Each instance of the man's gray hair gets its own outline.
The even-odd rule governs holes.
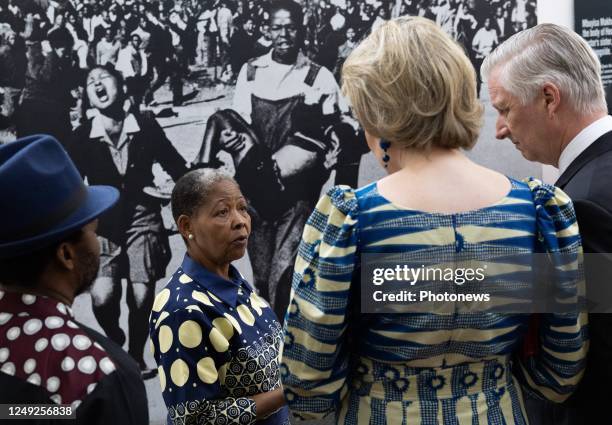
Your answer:
[[[519,32],[497,47],[485,60],[481,68],[481,73],[484,83],[488,80],[491,72],[497,67],[501,67],[498,79],[504,88],[517,98],[524,105],[533,100],[541,86],[546,83],[555,84],[576,112],[585,115],[606,111],[606,103],[603,84],[601,78],[601,65],[597,56],[584,39],[574,32],[564,27],[553,24],[541,24],[532,28]]]

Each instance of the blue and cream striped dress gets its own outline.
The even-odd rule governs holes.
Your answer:
[[[501,248],[518,253],[542,252],[576,254],[582,250],[572,203],[561,190],[531,179],[525,182],[514,181],[507,196],[489,207],[456,214],[428,213],[399,207],[381,196],[375,183],[356,190],[345,187],[334,187],[321,199],[305,227],[296,262],[290,303],[285,322],[285,334],[281,375],[289,407],[293,414],[304,419],[318,419],[335,412],[339,424],[527,424],[522,391],[557,402],[563,401],[571,394],[583,373],[587,348],[586,314],[545,314],[540,317],[539,350],[530,357],[518,356],[530,316],[493,313],[440,315],[434,314],[358,314],[360,300],[350,295],[359,281],[353,274],[362,253],[394,253],[426,250],[433,257],[448,250],[476,250]]]

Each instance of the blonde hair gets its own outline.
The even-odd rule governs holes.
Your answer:
[[[342,91],[349,100],[357,119],[370,134],[399,144],[403,147],[427,150],[433,147],[470,149],[476,142],[482,123],[482,106],[476,96],[476,77],[474,69],[462,48],[434,23],[428,19],[416,17],[401,17],[386,22],[365,39],[348,57],[342,69]]]

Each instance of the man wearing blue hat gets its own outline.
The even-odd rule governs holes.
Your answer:
[[[0,404],[29,404],[33,403],[63,405],[63,410],[53,411],[58,415],[76,412],[75,424],[147,424],[148,420],[146,392],[136,362],[112,341],[79,323],[72,317],[71,304],[77,295],[88,289],[96,276],[99,264],[100,247],[96,236],[97,218],[117,201],[119,195],[117,189],[107,186],[85,186],[78,171],[60,144],[51,136],[38,135],[21,139],[0,148],[0,279]]]

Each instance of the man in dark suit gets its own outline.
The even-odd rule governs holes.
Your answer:
[[[482,75],[488,82],[491,103],[498,113],[496,125],[496,138],[509,138],[526,159],[558,167],[560,176],[555,184],[569,195],[574,203],[585,253],[612,253],[612,141],[612,117],[608,115],[599,60],[586,41],[577,34],[558,25],[542,24],[517,34],[503,43],[487,57],[482,68]],[[561,406],[553,406],[528,400],[527,408],[531,423],[540,424],[556,423],[577,424],[612,423],[609,417],[608,395],[602,389],[612,381],[612,316],[607,314],[589,314],[590,349],[585,375],[575,394]],[[586,263],[587,294],[591,301],[594,293],[603,293],[610,275],[594,275]]]

